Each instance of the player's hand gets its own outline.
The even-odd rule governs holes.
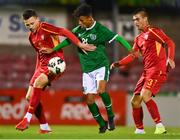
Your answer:
[[[168,68],[168,66],[172,69],[176,68],[175,67],[175,63],[174,60],[173,60],[169,58],[167,61],[167,63],[166,64]]]
[[[80,48],[85,51],[92,51],[96,50],[96,46],[95,46],[92,44],[79,43],[78,45],[79,47]]]
[[[118,61],[117,61],[113,63],[112,63],[110,67],[110,70],[116,67],[120,67],[120,65]]]
[[[48,48],[42,47],[40,50],[41,53],[49,54],[53,52],[55,51],[51,48]]]

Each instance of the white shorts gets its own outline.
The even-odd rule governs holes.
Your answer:
[[[108,81],[109,79],[109,67],[104,67],[106,66],[102,67],[91,72],[87,73],[83,73],[82,82],[83,80],[83,93],[86,94],[97,94],[97,90],[99,85],[99,81],[102,80]]]

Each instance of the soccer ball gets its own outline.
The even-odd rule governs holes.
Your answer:
[[[48,69],[52,72],[54,73],[52,74],[59,74],[65,71],[66,65],[64,61],[65,60],[63,60],[59,57],[54,57],[50,59],[48,65]]]

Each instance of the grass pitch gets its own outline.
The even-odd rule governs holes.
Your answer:
[[[130,127],[118,127],[113,131],[108,131],[107,130],[105,134],[98,134],[98,126],[69,126],[53,125],[51,126],[52,130],[52,133],[48,134],[38,134],[39,126],[35,125],[30,125],[29,129],[26,130],[22,132],[20,131],[15,130],[14,126],[10,125],[0,125],[0,139],[27,139],[25,140],[32,139],[180,139],[180,128],[177,128],[167,127],[168,134],[158,135],[153,134],[154,132],[154,128],[145,128],[146,134],[142,135],[136,135],[132,132],[134,132],[134,128]]]

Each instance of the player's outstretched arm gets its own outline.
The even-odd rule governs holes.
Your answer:
[[[137,50],[136,50],[133,48],[130,53],[130,54],[118,61],[112,63],[110,67],[110,69],[114,69],[113,68],[127,65],[134,61],[134,59],[139,57],[140,55],[141,57],[141,53]]]
[[[133,50],[132,49],[132,46],[124,39],[120,36],[118,35],[115,39],[116,41],[123,45],[123,47],[124,47],[129,51]]]
[[[52,49],[55,51],[56,51],[70,45],[72,43],[67,39],[64,40],[59,44]]]
[[[97,47],[92,44],[87,44],[81,43],[81,42],[73,33],[68,30],[64,28],[61,28],[61,32],[62,32],[64,36],[68,37],[68,39],[72,41],[75,45],[82,49],[82,51],[86,54],[88,53],[85,51],[94,51],[96,48]]]
[[[58,50],[70,45],[72,43],[67,39],[66,39],[63,41],[55,47],[53,48],[48,48],[42,47],[40,51],[43,53],[49,54],[55,51],[59,51]],[[91,44],[88,45],[81,43],[82,44],[78,46],[81,47],[82,50],[85,50],[84,53],[88,53],[85,51],[93,51],[97,48],[93,45],[91,47]]]
[[[51,33],[56,34],[58,35],[67,37],[70,41],[83,50],[84,53],[88,53],[84,50],[92,51],[96,49],[96,47],[92,44],[85,44],[81,43],[81,41],[70,31],[68,29],[57,27],[53,25],[47,23],[43,23],[42,25],[42,29],[43,29]]]
[[[133,62],[136,57],[135,55],[131,54],[129,54],[129,55],[125,57],[118,61],[112,63],[110,67],[110,69],[114,69],[112,68],[123,66],[128,64],[132,62],[132,60]]]
[[[40,52],[44,53],[49,54],[60,49],[65,47],[71,44],[71,42],[67,39],[66,39],[63,41],[55,47],[53,48],[48,48],[42,47],[40,51]]]

